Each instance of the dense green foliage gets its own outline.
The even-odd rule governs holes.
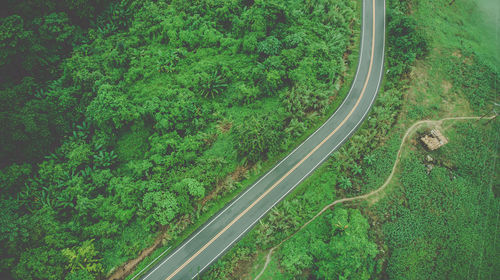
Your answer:
[[[65,85],[53,80],[60,77],[65,68],[60,65],[75,50],[93,40],[87,35],[88,27],[92,26],[96,29],[105,22],[113,26],[123,28],[127,23],[128,11],[123,4],[109,4],[110,1],[92,0],[90,1],[8,1],[2,7],[0,21],[0,124],[0,168],[12,162],[38,162],[61,142],[62,137],[70,132],[72,124],[82,120],[74,108],[77,99],[72,104],[62,103],[58,98]]]
[[[0,222],[2,258],[0,264],[2,276],[22,279],[103,278],[115,268],[150,244],[159,229],[167,229],[172,239],[214,203],[202,199],[242,163],[253,163],[290,148],[294,140],[310,127],[337,93],[345,66],[343,56],[350,41],[353,7],[351,1],[125,1],[109,4],[104,1],[61,1],[20,4],[12,2],[0,21],[1,73],[0,103],[1,145],[0,155],[3,168],[0,172],[2,218]]]
[[[390,172],[391,158],[387,157],[387,152],[393,153],[395,149],[372,151],[382,142],[388,141],[388,132],[395,123],[399,109],[402,104],[402,90],[407,82],[401,77],[406,74],[392,69],[406,69],[407,57],[399,54],[405,53],[406,45],[397,43],[391,48],[395,51],[385,53],[392,64],[387,68],[395,74],[388,76],[384,91],[380,92],[372,111],[360,130],[317,171],[318,176],[314,176],[301,186],[288,197],[273,211],[246,237],[208,272],[204,277],[208,279],[231,279],[237,277],[238,264],[249,260],[255,253],[255,246],[259,249],[269,249],[290,235],[301,225],[311,218],[327,204],[334,200],[334,193],[352,196],[379,186],[380,174]],[[381,269],[374,259],[377,253],[374,243],[368,240],[364,230],[350,232],[350,238],[359,241],[356,248],[346,248],[346,252],[352,249],[351,254],[343,254],[331,252],[330,256],[316,256],[313,251],[307,252],[304,246],[310,244],[299,244],[293,241],[287,241],[283,246],[289,249],[279,249],[278,269],[285,271],[285,274],[273,275],[273,279],[291,279],[304,272],[305,278],[330,279],[325,275],[311,273],[321,268],[313,260],[321,261],[329,275],[336,274],[336,278],[344,275],[348,278],[369,278],[378,274]],[[325,227],[319,226],[310,230],[306,228],[306,235],[298,234],[303,238],[316,234],[321,240],[330,240],[329,237],[335,234],[335,228],[326,227],[328,219],[321,218]],[[427,45],[426,37],[418,36],[416,29],[409,29],[407,35],[415,46],[414,51],[418,51],[416,45]],[[389,23],[395,29],[405,29],[408,21],[400,19],[406,16],[400,12],[391,18],[400,18]],[[387,33],[389,42],[399,40],[398,34]],[[335,269],[327,268],[327,262],[336,263]],[[414,53],[409,55],[416,59],[417,55]],[[310,262],[303,263],[302,257]],[[341,239],[332,239],[341,243]],[[300,249],[292,250],[294,246]],[[386,164],[381,164],[381,159]],[[287,243],[292,242],[293,246]]]
[[[276,116],[270,115],[266,116],[258,115],[249,117],[248,121],[233,128],[234,138],[234,142],[239,155],[241,157],[252,162],[258,161],[262,155],[270,152],[269,149],[276,148],[283,137],[283,131],[280,123]]]
[[[388,80],[397,80],[397,77],[403,74],[409,74],[411,67],[417,58],[421,58],[428,53],[428,39],[424,37],[423,32],[417,27],[417,23],[415,19],[406,15],[407,4],[400,4],[395,1],[388,1],[392,2],[387,11],[387,51],[387,64],[386,66],[388,70],[386,74]]]
[[[485,126],[468,124],[458,124],[448,145],[431,155],[437,162],[429,173],[426,167],[423,153],[412,153],[402,161],[401,182],[403,186],[400,195],[391,195],[391,202],[380,207],[381,216],[389,217],[384,226],[385,241],[391,252],[387,271],[391,279],[463,279],[467,278],[488,279],[497,275],[500,268],[497,261],[499,252],[495,240],[498,236],[498,212],[500,208],[500,201],[496,198],[492,188],[495,180],[495,157],[491,154],[498,154],[497,146],[499,134],[498,121]]]
[[[375,267],[375,257],[378,252],[376,244],[368,240],[367,232],[369,228],[368,222],[358,210],[340,208],[327,213],[314,222],[306,229],[300,232],[284,245],[280,251],[281,257],[280,264],[290,277],[296,278],[306,271],[317,279],[370,279]]]
[[[447,69],[456,89],[463,92],[469,101],[475,110],[490,108],[493,102],[497,101],[498,97],[498,84],[500,81],[500,71],[494,68],[495,66],[487,62],[484,57],[473,54],[469,54],[467,55],[473,58],[473,63],[457,57],[453,57],[452,61],[444,62],[442,63],[450,68]]]
[[[164,229],[171,240],[213,206],[220,196],[209,196],[238,166],[255,163],[291,148],[295,140],[313,125],[340,88],[345,65],[343,57],[352,38],[352,27],[356,23],[355,2],[326,0],[222,1],[80,1],[10,1],[0,13],[0,204],[3,215],[0,219],[0,277],[24,279],[86,279],[101,278],[151,244],[157,232]],[[377,256],[387,257],[387,273],[393,278],[456,278],[467,274],[479,278],[497,273],[494,223],[499,204],[491,187],[491,154],[497,154],[497,122],[476,131],[477,127],[459,126],[452,145],[434,155],[439,163],[428,175],[421,161],[423,154],[415,153],[405,160],[402,181],[405,188],[380,207],[379,221],[386,222],[379,236],[390,253],[377,252],[365,219],[357,211],[340,209],[330,212],[288,241],[277,254],[277,265],[284,278],[307,276],[315,278],[345,277],[350,278],[376,278],[382,266],[373,259]],[[398,139],[387,135],[397,119],[413,62],[438,49],[430,60],[452,83],[457,94],[463,94],[474,110],[489,110],[494,99],[499,76],[494,64],[477,47],[474,35],[463,31],[461,18],[445,13],[424,21],[428,11],[469,7],[460,1],[450,7],[448,1],[388,1],[386,83],[362,129],[311,178],[271,213],[205,276],[214,279],[236,278],[234,270],[238,262],[249,260],[256,250],[270,248],[288,236],[337,195],[355,195],[378,186],[380,175],[388,172]],[[416,119],[433,115],[440,105],[425,103],[427,97],[445,98],[434,90],[419,92],[407,118]],[[439,25],[450,45],[443,48],[434,27]],[[410,16],[409,7],[419,8]],[[388,141],[387,147],[373,149]],[[470,152],[459,149],[471,145]]]
[[[326,257],[327,262],[321,262],[315,249],[336,232],[328,226],[330,221],[323,216],[277,248],[261,279],[328,279],[341,277],[320,275],[323,268],[335,263],[335,271],[341,271],[350,265],[362,263],[367,277],[399,279],[442,279],[468,278],[487,279],[498,274],[498,246],[494,243],[497,236],[498,200],[495,196],[498,167],[494,166],[498,139],[498,123],[485,127],[474,124],[462,124],[449,140],[455,142],[432,155],[438,161],[429,175],[423,162],[426,154],[414,153],[403,160],[404,175],[401,179],[405,189],[391,193],[389,200],[380,200],[374,208],[363,204],[363,213],[369,215],[371,224],[367,240],[362,232],[355,232],[355,245],[360,244],[370,254],[366,259],[348,259],[364,254],[332,255]],[[455,6],[460,5],[458,11],[475,7],[462,3],[450,7],[448,1],[396,1],[388,1],[388,23],[385,85],[369,117],[361,129],[313,176],[279,206],[206,275],[209,279],[230,278],[238,273],[243,276],[249,269],[249,280],[260,272],[269,248],[277,244],[333,199],[329,197],[322,199],[324,189],[336,187],[337,192],[344,195],[352,195],[379,187],[390,173],[401,139],[400,130],[390,132],[398,117],[402,116],[398,123],[410,124],[425,117],[442,115],[438,108],[449,109],[441,103],[461,101],[458,108],[466,107],[469,101],[473,110],[488,109],[495,98],[495,85],[498,81],[498,73],[479,48],[462,49],[462,54],[456,55],[450,45],[441,41],[437,33],[444,30],[448,37],[460,32],[461,37],[455,40],[470,47],[474,37],[463,31],[462,13],[455,14]],[[453,33],[444,27],[436,29],[437,24],[423,24],[431,10],[442,15],[431,19],[453,18],[458,25],[450,24]],[[430,64],[432,77],[426,79],[412,73],[417,59]],[[453,93],[443,90],[443,78],[452,81]],[[422,84],[424,88],[413,88],[408,92],[416,94],[404,102],[408,87]],[[417,2],[426,8],[418,12],[410,15]],[[378,242],[378,250],[370,251],[373,240]],[[313,200],[301,200],[302,195],[317,197]],[[247,265],[255,261],[255,256],[259,256],[258,265]],[[336,246],[332,245],[319,253],[327,252]],[[348,279],[363,278],[359,275],[352,276]],[[264,251],[255,255],[255,249]],[[471,150],[463,150],[471,145]],[[329,215],[339,210],[335,208]]]

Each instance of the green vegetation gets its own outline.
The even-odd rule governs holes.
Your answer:
[[[374,259],[378,252],[376,244],[369,241],[367,233],[369,226],[367,221],[358,210],[337,209],[326,214],[309,226],[306,230],[302,231],[287,242],[280,251],[281,259],[281,264],[288,277],[295,277],[304,273],[304,269],[309,269],[307,273],[317,279],[347,278],[352,279],[369,279],[375,267]]]
[[[56,94],[62,87],[52,80],[62,75],[61,63],[71,55],[72,51],[88,43],[90,39],[87,35],[89,25],[112,21],[111,11],[119,8],[123,17],[127,17],[121,5],[112,4],[108,10],[103,9],[110,4],[105,1],[92,0],[89,1],[8,1],[2,5],[0,13],[0,124],[0,168],[12,163],[38,162],[59,144],[63,136],[70,133],[72,122],[80,121],[73,110],[58,103]]]
[[[255,177],[291,148],[341,102],[346,66],[357,58],[349,55],[359,28],[360,2],[327,0],[219,1],[120,1],[8,1],[0,14],[0,207],[3,215],[0,219],[0,277],[10,279],[104,279],[122,264],[153,244],[161,232],[162,248],[173,246],[244,187],[241,178]],[[498,120],[458,125],[445,129],[451,143],[432,154],[433,170],[427,171],[426,153],[416,142],[410,145],[412,152],[403,155],[398,180],[376,204],[356,209],[335,207],[278,247],[263,278],[397,278],[488,278],[498,275],[498,177]],[[326,205],[339,197],[355,196],[377,188],[390,172],[402,130],[417,119],[455,115],[488,114],[498,99],[498,43],[492,39],[491,7],[494,1],[387,0],[386,78],[373,110],[361,129],[313,175],[293,192],[202,277],[209,279],[230,279],[256,275],[249,265],[290,235]],[[156,251],[147,260],[153,259],[162,252]]]
[[[407,81],[400,78],[408,74],[409,68],[403,66],[409,58],[401,54],[405,52],[401,48],[405,45],[400,43],[393,46],[394,52],[387,52],[388,58],[391,62],[387,68],[389,72],[400,73],[387,79],[370,115],[358,132],[317,171],[294,191],[228,253],[203,276],[207,279],[233,279],[242,275],[241,266],[257,257],[256,252],[272,248],[290,235],[319,211],[338,196],[353,196],[379,186],[371,179],[376,178],[380,181],[378,172],[390,172],[391,165],[376,165],[374,161],[383,158],[387,163],[391,161],[383,151],[373,153],[374,149],[382,142],[390,141],[387,134],[396,120],[397,110],[402,104],[402,91]],[[366,231],[356,230],[350,233],[360,242],[360,248],[346,248],[345,252],[331,252],[330,258],[301,250],[289,250],[286,254],[279,250],[277,259],[273,264],[278,266],[284,273],[273,274],[272,279],[281,277],[285,279],[314,277],[325,278],[326,274],[315,276],[312,272],[322,268],[327,274],[356,278],[368,278],[380,272],[381,266],[373,259],[377,253],[372,250],[374,242],[367,240]],[[413,50],[418,50],[417,46],[426,44],[423,37],[404,20],[397,20],[397,23],[392,23],[391,29],[404,29],[408,31],[404,40],[408,41]],[[306,238],[313,234],[323,240],[328,240],[335,235],[334,227],[322,228],[319,233],[309,229],[304,235],[300,233],[297,238]],[[357,259],[344,253],[348,251],[355,252],[360,249],[367,255],[357,254]],[[326,259],[338,265],[334,266],[316,266],[320,263],[327,263]],[[388,33],[390,41],[396,41],[400,38]],[[405,17],[401,12],[392,18]],[[293,238],[282,246],[289,248],[288,242],[292,242]],[[316,223],[327,224],[328,219]],[[302,258],[307,258],[308,262],[304,264]],[[409,55],[415,60],[417,55]],[[358,222],[363,224],[363,218]],[[338,215],[333,211],[332,216]],[[391,143],[398,143],[391,139]],[[340,242],[343,240],[332,238]],[[252,272],[252,277],[257,274]]]
[[[489,11],[483,6],[494,6],[493,1],[442,1],[415,0],[411,1],[387,1],[388,15],[385,82],[373,110],[359,131],[312,176],[270,213],[260,224],[205,275],[206,279],[232,279],[236,275],[245,279],[253,279],[261,272],[270,249],[288,237],[335,198],[323,196],[323,190],[316,193],[319,185],[340,197],[361,194],[380,187],[390,173],[403,134],[416,120],[454,116],[484,115],[492,111],[493,102],[498,102],[497,88],[499,77],[497,57],[498,43],[492,39],[492,27],[484,24],[490,19],[484,17]],[[357,279],[361,278],[418,279],[493,279],[500,270],[498,263],[498,217],[500,202],[498,198],[498,121],[482,120],[443,126],[450,143],[441,149],[431,153],[433,169],[427,173],[426,151],[413,136],[404,149],[401,164],[386,192],[377,195],[362,203],[349,203],[349,207],[358,208],[369,222],[368,238],[363,231],[354,232],[352,246],[361,245],[365,254],[332,254],[325,258],[314,250],[331,241],[336,229],[328,227],[332,216],[354,210],[335,206],[274,250],[267,267],[259,279]],[[346,275],[356,263],[364,274]],[[328,277],[318,274],[335,264]],[[332,244],[324,249],[320,253],[332,252],[337,244]],[[317,196],[314,200],[302,200],[302,195]],[[276,213],[289,213],[276,220]],[[373,242],[377,244],[376,252],[372,251]],[[351,250],[350,246],[344,246],[345,250]]]
[[[495,177],[495,157],[490,156],[498,152],[497,146],[499,134],[499,125],[498,121],[487,124],[483,120],[480,124],[460,123],[448,130],[450,144],[431,154],[433,163],[425,162],[426,152],[421,148],[416,152],[409,153],[402,162],[400,183],[402,187],[390,195],[387,201],[378,204],[382,219],[385,242],[391,253],[388,260],[387,273],[391,279],[441,279],[446,278],[461,279],[465,278],[488,279],[497,274],[500,268],[496,261],[499,251],[495,240],[498,235],[498,215],[500,207],[500,201],[496,198],[492,188]],[[433,170],[427,171],[431,163]],[[463,146],[469,147],[465,152]]]
[[[497,187],[498,183],[498,120],[488,121],[444,124],[445,133],[450,143],[435,152],[427,152],[419,145],[414,142],[410,147],[411,152],[403,155],[399,176],[399,184],[383,199],[366,212],[376,224],[372,227],[385,252],[381,257],[386,260],[386,273],[390,279],[493,279],[500,270],[497,260],[500,250],[495,240],[498,236],[498,216],[500,204]],[[491,48],[498,49],[498,43],[485,38],[494,36],[493,26],[486,26],[490,19],[484,12],[484,5],[496,5],[491,1],[456,1],[449,6],[449,1],[412,1],[412,16],[431,41],[428,58],[418,63],[413,72],[414,78],[407,93],[408,103],[402,113],[408,120],[402,119],[401,123],[432,117],[483,115],[490,112],[494,102],[498,102],[497,86],[500,77],[498,60]],[[428,154],[434,159],[431,163],[426,160]]]
[[[100,279],[153,243],[157,234],[164,231],[168,241],[176,242],[190,224],[199,223],[203,214],[213,212],[224,194],[218,191],[231,175],[291,149],[305,132],[318,124],[327,109],[341,101],[338,97],[347,63],[344,57],[353,41],[355,18],[355,2],[346,1],[139,1],[127,0],[116,2],[95,1],[9,1],[0,14],[0,108],[1,208],[4,214],[0,220],[2,258],[0,262],[0,275],[7,278],[30,279]],[[238,183],[234,183],[222,191],[230,191]]]

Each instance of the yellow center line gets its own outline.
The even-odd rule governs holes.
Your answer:
[[[244,215],[249,211],[287,177],[294,171],[327,141],[337,132],[350,117],[353,113],[359,104],[362,98],[363,97],[369,81],[372,69],[374,52],[375,30],[375,0],[372,0],[373,10],[372,35],[371,50],[371,55],[369,67],[366,80],[362,89],[360,96],[352,109],[346,117],[335,130],[334,130],[292,168],[283,176],[277,181],[259,197],[227,225],[216,235],[194,254],[180,266],[171,274],[165,280],[170,280],[194,259],[223,234]]]

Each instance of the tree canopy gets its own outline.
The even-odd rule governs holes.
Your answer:
[[[368,233],[369,225],[367,221],[358,210],[338,208],[319,218],[302,231],[285,243],[280,251],[280,264],[291,276],[296,277],[305,273],[313,274],[315,279],[370,279],[375,267],[375,257],[378,252],[377,246],[374,242],[369,240]]]
[[[352,37],[353,2],[325,0],[317,1],[285,0],[261,1],[117,1],[9,1],[0,14],[0,153],[1,210],[6,213],[1,220],[1,275],[21,279],[104,278],[114,269],[152,243],[159,229],[168,229],[174,237],[211,205],[205,198],[239,166],[255,163],[283,151],[314,122],[337,93],[345,63],[343,58]]]

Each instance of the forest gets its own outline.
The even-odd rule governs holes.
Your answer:
[[[116,0],[6,1],[0,12],[0,199],[0,279],[105,279],[160,239],[161,249],[175,246],[255,179],[294,148],[342,102],[354,73],[358,56],[361,1],[343,0]],[[416,121],[454,116],[485,116],[493,114],[498,98],[499,71],[498,42],[494,42],[493,0],[387,0],[387,26],[384,81],[376,102],[360,130],[313,174],[257,224],[255,228],[204,274],[202,279],[253,279],[262,271],[261,279],[491,279],[499,274],[498,218],[500,208],[498,182],[498,119],[446,124],[443,131],[451,143],[432,153],[424,149],[415,138],[406,145],[393,184],[377,201],[344,204],[331,208],[302,230],[296,231],[326,205],[338,198],[357,196],[378,188],[390,173],[404,130]],[[138,271],[162,252],[157,250],[136,267]],[[265,270],[266,254],[276,247]],[[429,171],[428,155],[435,159]]]
[[[0,223],[0,279],[103,279],[151,244],[160,232],[167,232],[170,240],[175,240],[188,226],[199,222],[202,216],[216,208],[222,194],[211,195],[221,183],[240,169],[250,168],[290,150],[308,129],[317,125],[327,110],[342,100],[339,92],[354,38],[356,3],[348,0],[198,1],[107,1],[103,0],[53,1],[6,1],[0,13],[0,207],[3,213]]]
[[[387,40],[384,83],[372,111],[360,130],[310,177],[285,199],[224,257],[215,264],[202,279],[495,279],[500,271],[498,237],[500,200],[498,159],[499,123],[497,119],[445,121],[440,127],[450,142],[435,152],[427,150],[417,139],[433,127],[420,127],[402,146],[402,154],[394,176],[385,190],[365,199],[333,206],[320,213],[327,205],[342,198],[357,197],[379,188],[390,175],[404,132],[417,121],[459,116],[495,116],[494,102],[498,103],[499,61],[497,57],[498,42],[494,42],[494,7],[498,7],[495,1],[481,0],[473,1],[387,0]]]

